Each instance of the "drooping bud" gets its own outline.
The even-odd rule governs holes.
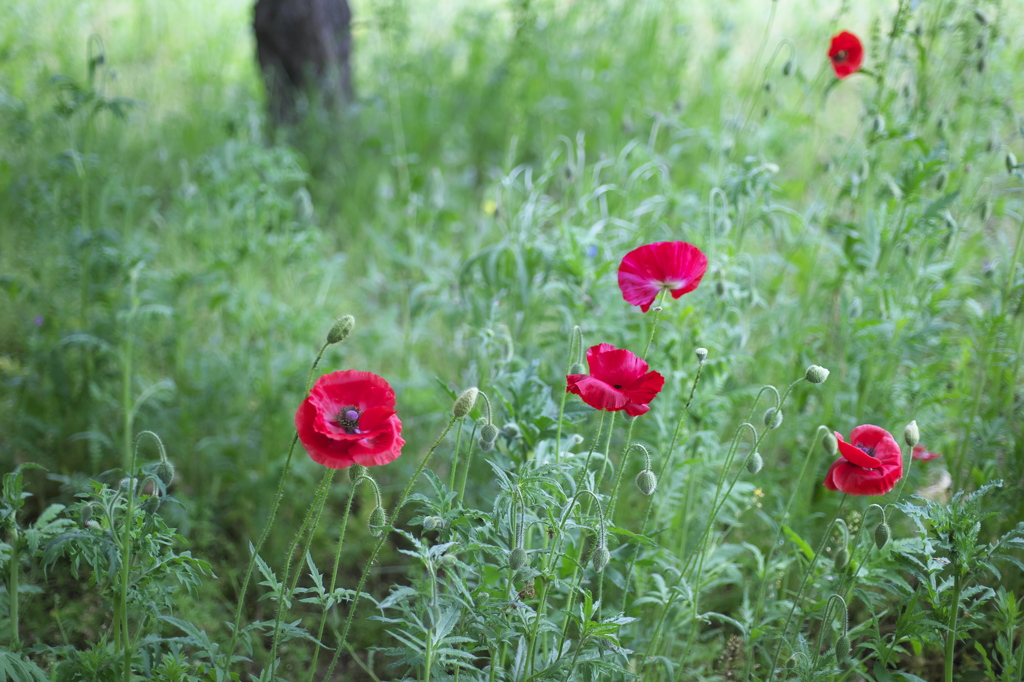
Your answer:
[[[784,63],[782,71],[783,76],[787,77],[791,75],[794,67],[794,63],[791,58]]]
[[[380,537],[384,533],[387,522],[387,518],[385,510],[381,507],[377,506],[371,513],[369,520],[369,528],[370,534],[374,537]]]
[[[834,434],[830,431],[823,436],[822,441],[822,445],[826,452],[831,456],[835,456],[838,451],[838,441]]]
[[[457,558],[455,554],[451,553],[445,553],[441,558],[441,565],[447,568],[454,567],[457,563]]]
[[[517,424],[513,422],[511,422],[504,425],[501,431],[503,436],[507,439],[512,440],[521,436],[521,431]]]
[[[346,340],[353,330],[356,321],[352,315],[345,315],[338,319],[328,332],[327,341],[330,344],[335,344]]]
[[[917,445],[920,439],[920,435],[919,428],[915,420],[913,420],[905,427],[904,434],[904,441],[908,446],[913,447]]]
[[[851,641],[848,635],[842,634],[836,641],[834,651],[837,663],[843,665],[848,659],[851,652]]]
[[[986,14],[979,8],[975,7],[974,10],[974,15],[979,24],[983,26],[987,26],[990,22]]]
[[[367,474],[367,467],[359,464],[354,464],[348,468],[348,472],[350,481],[353,482],[357,481],[360,477]]]
[[[948,172],[944,170],[937,175],[935,183],[936,190],[940,191],[944,190],[947,184],[948,180]]]
[[[842,547],[836,554],[834,560],[834,565],[837,570],[844,570],[849,563],[851,556],[849,551],[846,547]]]
[[[596,548],[591,559],[593,568],[597,572],[601,572],[608,564],[610,560],[610,551],[603,545]]]
[[[1017,160],[1013,152],[1008,152],[1005,159],[1006,166],[1007,172],[1012,174],[1017,167]]]
[[[508,563],[510,568],[515,571],[525,567],[528,563],[528,556],[525,550],[521,547],[515,547],[510,552],[508,558]]]
[[[698,362],[703,363],[708,355],[708,350],[702,347],[698,347],[695,351],[696,356],[698,360]]]
[[[781,411],[773,407],[766,410],[763,416],[763,422],[766,427],[770,429],[777,429],[781,424],[783,420],[783,415]]]
[[[171,485],[174,479],[175,473],[175,469],[172,463],[168,460],[163,460],[155,466],[154,472],[163,484],[165,488]]]
[[[872,124],[872,131],[876,134],[880,134],[884,133],[886,127],[885,118],[881,114],[877,114],[873,117]]]
[[[149,497],[143,502],[142,507],[143,511],[148,515],[154,514],[159,508],[161,504],[160,496],[154,495]]]
[[[495,445],[494,441],[487,441],[482,437],[479,438],[477,443],[480,450],[484,452],[488,452],[494,449]]]
[[[805,377],[808,382],[815,384],[819,384],[826,381],[830,373],[828,369],[817,365],[811,365],[806,370]]]
[[[763,457],[756,451],[746,460],[746,468],[749,473],[753,475],[757,474],[763,467]]]
[[[582,363],[576,362],[571,365],[570,370],[570,375],[578,375],[587,374],[587,369]]]
[[[499,435],[499,429],[493,423],[488,423],[482,426],[480,439],[492,443],[492,445]]]
[[[458,397],[453,406],[453,413],[456,418],[461,418],[467,416],[473,408],[479,395],[479,390],[475,387],[471,387],[462,392]]]
[[[891,537],[891,529],[887,523],[884,521],[875,528],[874,534],[875,544],[879,550],[883,549],[890,539]]]
[[[987,222],[990,218],[992,214],[992,202],[987,199],[981,203],[980,213],[982,221]]]
[[[636,485],[643,495],[648,496],[652,495],[655,491],[657,487],[657,478],[653,471],[646,469],[637,474],[636,480]]]

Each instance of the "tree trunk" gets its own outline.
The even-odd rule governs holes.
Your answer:
[[[271,116],[277,124],[294,122],[307,113],[311,101],[319,103],[329,110],[336,110],[352,98],[352,90],[350,66],[351,38],[350,28],[351,14],[347,0],[258,0],[255,5],[254,22],[258,59],[268,91],[268,103]]]

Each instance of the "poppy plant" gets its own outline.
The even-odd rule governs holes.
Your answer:
[[[675,299],[696,289],[707,269],[708,262],[706,256],[696,247],[681,240],[643,245],[631,251],[623,258],[618,270],[618,282],[624,298],[628,303],[640,307],[645,314],[662,291],[668,290]]]
[[[941,454],[934,452],[928,451],[924,445],[915,445],[912,449],[912,455],[913,459],[923,461],[930,461],[941,457]]]
[[[859,38],[851,32],[843,31],[832,37],[828,56],[838,79],[842,79],[860,70],[863,60],[864,53],[862,44]]]
[[[848,444],[840,433],[834,432],[838,443],[840,457],[830,466],[823,485],[830,490],[843,492],[852,495],[883,495],[892,490],[903,473],[902,457],[900,447],[890,433],[880,427],[872,425],[861,425],[852,430]]]
[[[664,377],[656,371],[650,371],[647,363],[629,350],[618,349],[606,342],[589,348],[586,356],[590,374],[568,375],[566,392],[579,395],[587,405],[603,411],[625,411],[631,416],[639,416],[649,411],[649,403],[661,390],[664,384]]]
[[[296,413],[295,424],[300,441],[314,461],[334,469],[346,468],[354,464],[373,466],[387,464],[398,457],[405,442],[401,437],[401,422],[395,412],[395,393],[385,379],[371,372],[346,370],[325,374],[318,379]]]

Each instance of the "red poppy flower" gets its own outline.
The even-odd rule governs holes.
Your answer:
[[[631,416],[643,415],[650,409],[648,404],[661,390],[664,384],[664,377],[656,371],[650,371],[647,363],[630,351],[616,348],[609,344],[603,343],[588,348],[587,359],[590,375],[567,375],[567,392],[579,395],[585,403],[599,410],[612,411],[624,410]]]
[[[851,495],[883,495],[891,491],[903,474],[902,457],[900,447],[889,432],[875,425],[861,425],[852,430],[849,443],[845,442],[841,434],[835,431],[841,456],[832,464],[825,477],[824,486],[830,490],[838,490]]]
[[[924,461],[930,461],[941,457],[941,454],[928,451],[924,445],[917,445],[912,448],[912,455],[913,459]]]
[[[706,257],[697,247],[682,241],[650,243],[630,251],[623,259],[618,270],[618,282],[624,298],[629,303],[640,307],[646,313],[661,291],[668,290],[676,299],[697,288],[706,271],[708,262]]]
[[[847,31],[843,31],[833,36],[828,54],[830,60],[837,77],[842,79],[854,73],[860,69],[863,61],[864,52],[860,39],[855,35]]]
[[[370,466],[387,464],[398,457],[405,442],[401,437],[401,423],[395,412],[395,394],[387,381],[374,373],[351,370],[323,374],[316,382],[295,415],[295,424],[300,440],[313,460],[330,468],[345,468],[355,464]]]

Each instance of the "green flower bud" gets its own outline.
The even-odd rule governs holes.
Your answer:
[[[984,73],[987,68],[987,56],[983,55],[979,57],[979,58],[976,64],[976,69],[978,73]]]
[[[467,416],[473,408],[479,395],[479,390],[475,387],[471,387],[462,392],[454,403],[453,409],[453,413],[456,418],[461,418]]]
[[[508,558],[508,565],[512,570],[516,571],[526,566],[529,560],[526,551],[521,547],[515,547],[510,552]]]
[[[987,199],[981,203],[980,213],[982,221],[988,221],[992,214],[992,202]]]
[[[608,564],[610,560],[610,551],[605,547],[600,545],[594,552],[591,559],[593,568],[596,572],[601,572]]]
[[[657,476],[651,471],[645,469],[638,474],[636,478],[636,484],[639,489],[645,496],[649,496],[653,494],[657,487]]]
[[[843,547],[836,554],[834,560],[834,565],[837,570],[844,570],[850,561],[850,553],[847,548]]]
[[[451,553],[447,553],[442,556],[441,561],[441,565],[447,568],[454,567],[457,563],[457,557]]]
[[[364,466],[359,464],[354,464],[349,467],[348,472],[350,481],[353,482],[357,481],[361,476],[367,475],[368,468]]]
[[[838,440],[832,432],[827,432],[822,439],[822,445],[828,455],[835,456],[838,451]]]
[[[503,436],[507,439],[512,440],[521,436],[521,431],[516,423],[511,422],[504,425],[501,431]]]
[[[438,517],[434,516],[429,516],[424,518],[423,523],[423,529],[426,531],[433,531],[442,526],[443,520]]]
[[[758,473],[763,467],[763,457],[756,451],[746,460],[746,467],[748,472],[753,475]]]
[[[814,384],[819,384],[826,381],[830,373],[828,369],[817,365],[812,365],[807,368],[805,375],[806,380]]]
[[[355,323],[354,317],[350,315],[345,315],[337,320],[328,332],[327,341],[330,344],[335,344],[346,340],[353,330]]]
[[[787,60],[783,66],[782,72],[784,76],[788,77],[792,74],[794,67],[794,63],[792,59]]]
[[[940,191],[944,190],[947,184],[948,178],[948,173],[944,170],[940,172],[936,178],[935,184],[936,190]]]
[[[905,428],[904,433],[904,440],[907,445],[911,447],[917,445],[920,439],[920,435],[919,428],[915,420],[909,423]]]
[[[836,641],[834,651],[837,663],[843,665],[848,660],[852,649],[850,637],[844,633]]]
[[[478,445],[479,449],[483,452],[488,452],[494,449],[495,446],[494,441],[487,441],[482,437],[478,439]]]
[[[493,423],[488,423],[482,426],[480,439],[492,443],[496,440],[499,434],[499,430]]]
[[[876,134],[880,134],[884,133],[886,126],[885,119],[880,113],[874,116],[872,123],[872,131]]]
[[[982,10],[978,8],[974,8],[974,15],[979,24],[983,26],[987,26],[990,22],[990,21],[986,14]]]
[[[763,416],[763,422],[766,427],[770,429],[777,429],[781,424],[783,420],[783,413],[775,408],[768,408]]]
[[[585,366],[581,363],[576,362],[571,365],[569,375],[578,375],[587,374],[587,370]]]
[[[891,538],[891,530],[888,524],[884,521],[875,528],[874,534],[875,544],[879,550],[883,549]]]
[[[698,360],[698,362],[703,363],[708,355],[708,350],[702,347],[698,347],[695,351],[696,356]]]
[[[763,88],[766,93],[770,93],[772,90],[773,86],[771,82],[772,81],[765,81]]]
[[[143,511],[148,515],[154,514],[159,508],[161,504],[161,500],[158,496],[154,495],[149,497],[143,502],[142,507]]]
[[[1017,167],[1017,160],[1015,156],[1012,152],[1008,152],[1005,159],[1006,166],[1007,172],[1012,174]]]
[[[374,537],[380,537],[385,531],[387,523],[387,518],[385,510],[381,507],[376,507],[371,513],[369,520],[369,528],[370,534]]]
[[[154,472],[163,484],[166,487],[170,486],[174,479],[175,473],[175,469],[172,463],[167,460],[163,460],[156,465]]]
[[[93,505],[94,504],[90,503],[83,506],[80,511],[80,520],[82,527],[87,526],[93,515]]]

